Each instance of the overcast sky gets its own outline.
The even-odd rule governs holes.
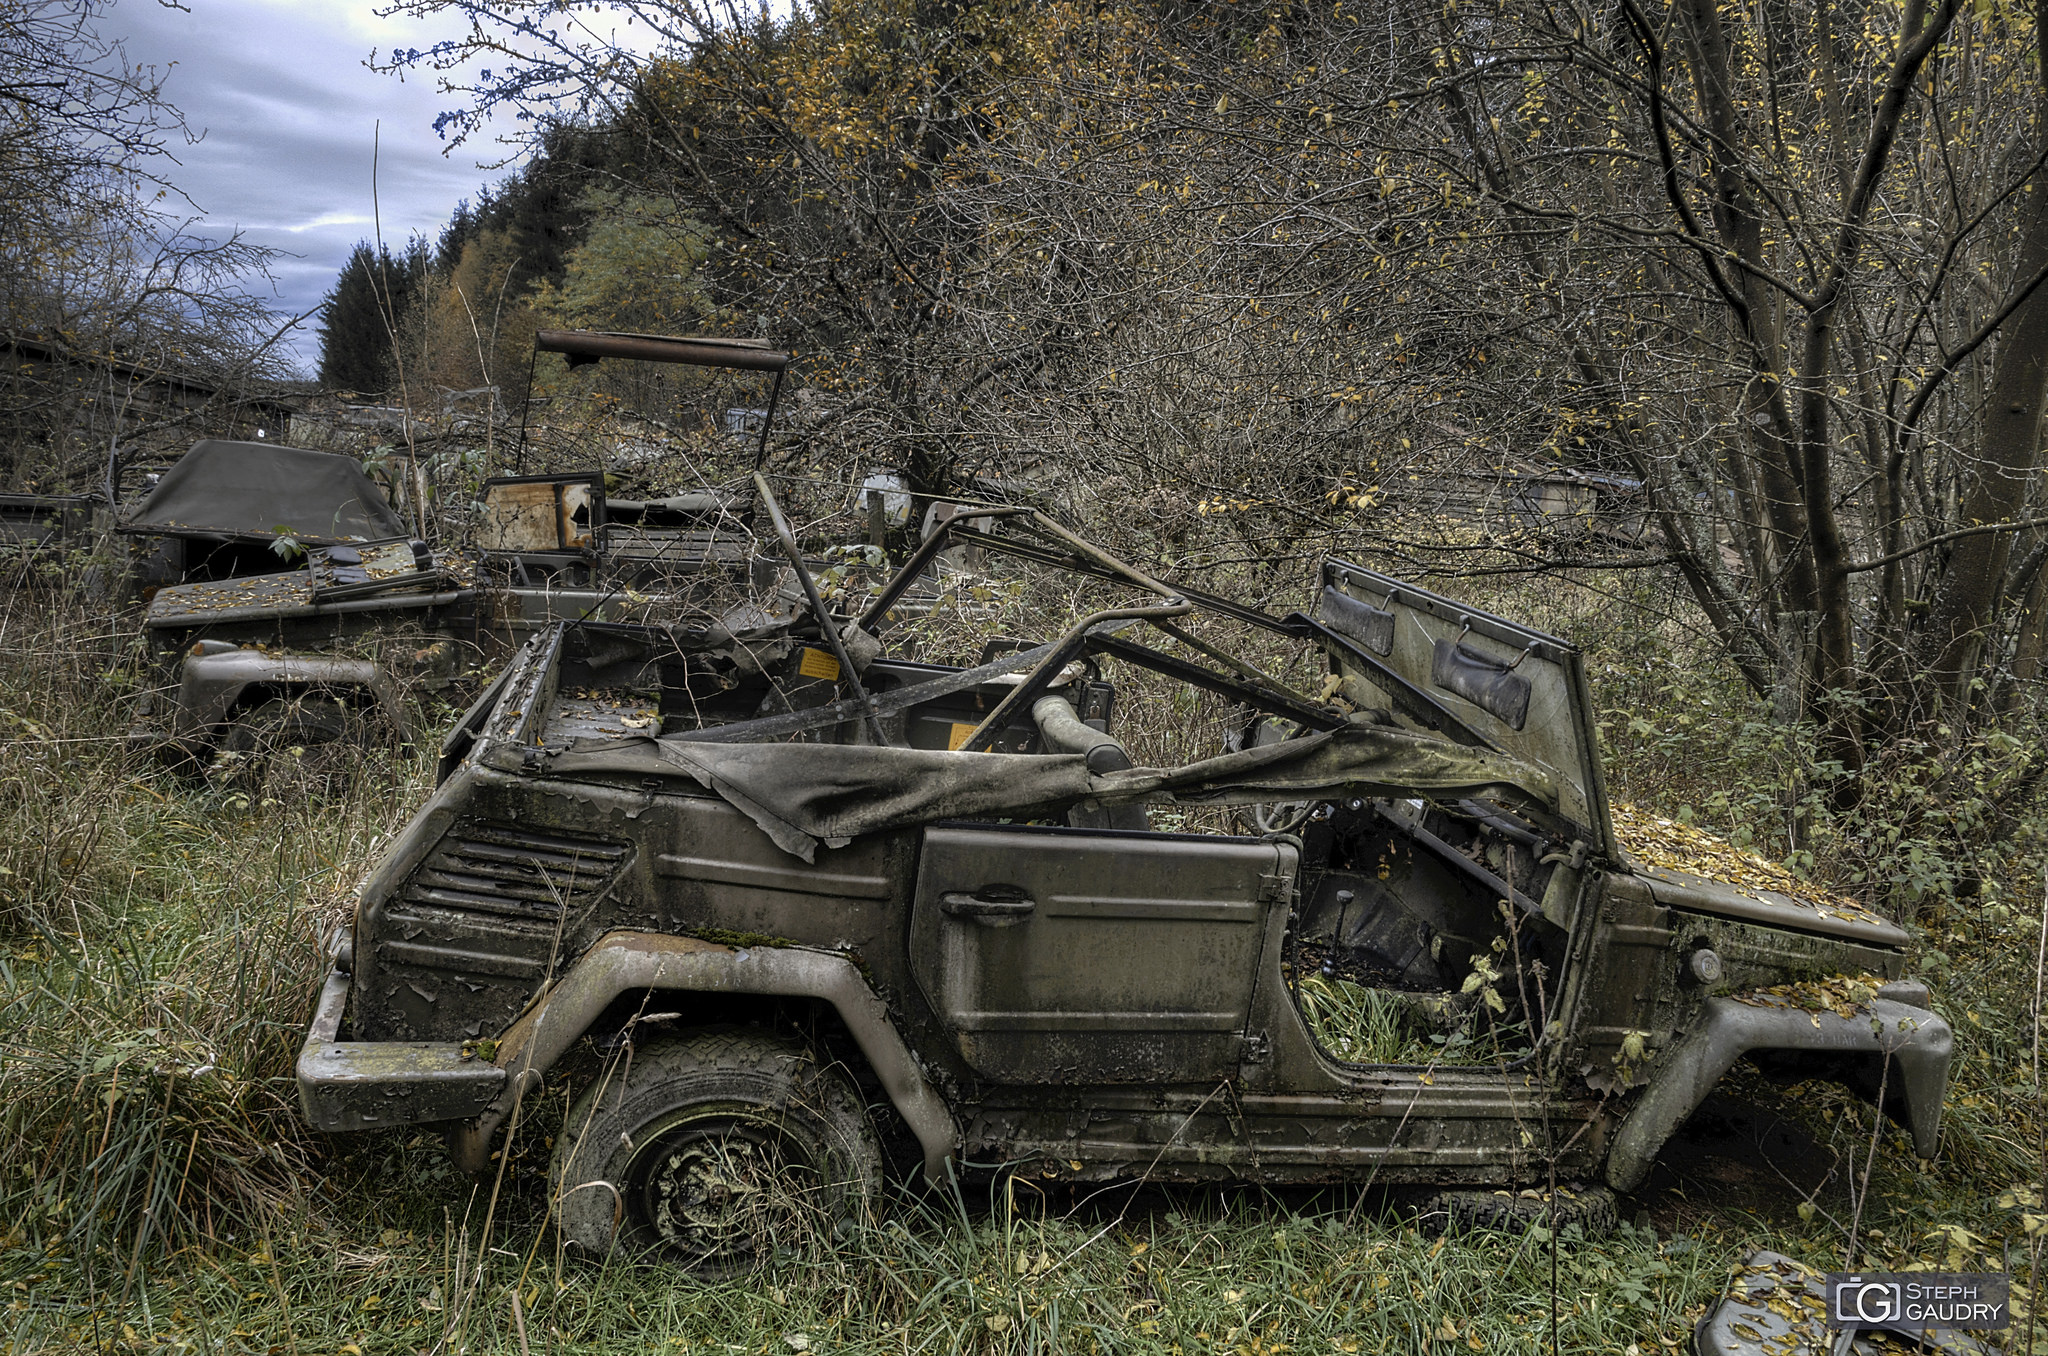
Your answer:
[[[276,265],[277,307],[293,315],[317,307],[356,241],[373,237],[372,140],[381,140],[377,177],[383,239],[394,248],[416,231],[435,238],[458,201],[512,172],[514,167],[482,168],[508,151],[486,136],[451,152],[433,131],[434,117],[451,103],[428,78],[379,76],[362,65],[373,48],[387,53],[394,45],[423,48],[460,30],[447,20],[433,30],[403,19],[379,19],[372,0],[185,0],[189,14],[166,8],[152,0],[120,0],[101,19],[106,35],[122,37],[132,64],[175,65],[166,90],[203,141],[175,149],[182,166],[170,176],[204,212],[204,233],[221,235],[239,226],[251,240],[290,253]],[[317,362],[316,318],[298,330],[292,351],[308,376]]]

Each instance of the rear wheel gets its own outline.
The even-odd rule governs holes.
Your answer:
[[[633,1258],[677,1266],[711,1280],[746,1274],[809,1236],[835,1234],[860,1219],[882,1171],[879,1146],[860,1096],[848,1077],[820,1064],[802,1046],[757,1032],[733,1030],[651,1044],[635,1050],[623,1075],[599,1080],[571,1110],[551,1165],[551,1198],[564,1244],[597,1259],[617,1249]]]

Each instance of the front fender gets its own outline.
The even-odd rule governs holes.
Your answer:
[[[395,719],[401,710],[394,688],[379,666],[372,661],[313,655],[275,655],[256,650],[241,650],[189,655],[183,661],[175,711],[165,723],[173,736],[203,734],[223,726],[251,687],[368,693],[379,708]]]
[[[476,1120],[455,1130],[450,1143],[457,1166],[474,1174],[489,1170],[491,1140],[519,1101],[619,995],[641,990],[738,993],[823,999],[834,1006],[923,1151],[925,1176],[933,1184],[944,1182],[946,1163],[955,1151],[956,1130],[944,1101],[927,1080],[889,1019],[886,1009],[853,962],[838,954],[794,948],[734,947],[659,933],[620,931],[603,936],[503,1034],[494,1063],[508,1074],[502,1090]]]
[[[1885,999],[1873,999],[1852,1016],[1805,1010],[1766,993],[1706,999],[1698,1023],[1663,1055],[1648,1084],[1614,1137],[1607,1165],[1608,1184],[1627,1193],[1640,1186],[1665,1141],[1740,1057],[1756,1051],[1811,1052],[1845,1057],[1890,1056],[1890,1079],[1902,1092],[1917,1154],[1931,1159],[1937,1150],[1941,1109],[1954,1038],[1948,1024],[1928,1010]]]

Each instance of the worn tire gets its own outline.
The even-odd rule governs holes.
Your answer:
[[[308,694],[269,700],[235,717],[220,739],[214,764],[222,782],[253,795],[272,788],[273,783],[296,782],[315,795],[328,795],[345,787],[363,758],[362,732],[348,708],[334,697]]]
[[[1551,1204],[1543,1190],[1513,1192],[1505,1190],[1464,1189],[1437,1191],[1418,1202],[1416,1220],[1421,1231],[1431,1236],[1488,1230],[1519,1234],[1537,1226],[1548,1227],[1552,1217]],[[1555,1220],[1559,1230],[1576,1223],[1585,1239],[1598,1239],[1617,1229],[1620,1217],[1613,1193],[1604,1187],[1558,1187]]]
[[[836,1233],[863,1217],[883,1170],[879,1144],[857,1088],[840,1070],[823,1066],[801,1045],[755,1031],[722,1031],[652,1043],[635,1050],[622,1074],[600,1079],[570,1110],[550,1168],[550,1200],[564,1245],[589,1258],[626,1257],[680,1267],[708,1280],[746,1274],[812,1232]]]

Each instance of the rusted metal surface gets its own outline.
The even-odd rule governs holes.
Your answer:
[[[789,366],[790,356],[757,341],[707,337],[678,337],[591,331],[539,330],[534,338],[537,350],[562,354],[573,359],[593,360],[613,358],[718,367],[779,373]]]
[[[481,503],[474,528],[477,548],[488,553],[575,553],[594,549],[601,529],[604,499],[601,478],[594,475],[580,479],[560,477],[503,478],[485,482],[481,492]]]
[[[337,1039],[352,977],[338,968],[328,977],[295,1070],[303,1108],[311,1125],[330,1133],[472,1118],[485,1111],[507,1080],[505,1073],[459,1042],[350,1042]]]
[[[1662,1144],[1738,1059],[1753,1051],[1818,1054],[1867,1063],[1888,1061],[1891,1067],[1880,1075],[1906,1104],[1904,1117],[1920,1157],[1933,1158],[1937,1152],[1941,1107],[1954,1040],[1948,1024],[1931,1012],[1883,999],[1870,999],[1851,1015],[1811,1011],[1764,994],[1708,998],[1700,1015],[1673,1049],[1660,1059],[1657,1072],[1620,1127],[1606,1166],[1606,1180],[1619,1191],[1631,1191],[1643,1182]]]
[[[792,948],[730,947],[684,937],[642,932],[612,932],[601,938],[505,1032],[496,1059],[507,1076],[505,1089],[475,1122],[457,1134],[457,1165],[476,1172],[488,1163],[488,1143],[516,1101],[589,1027],[592,1021],[619,996],[635,991],[751,994],[819,998],[833,1005],[923,1151],[925,1179],[935,1185],[945,1180],[946,1164],[955,1151],[955,1131],[943,1100],[930,1086],[856,967],[843,956]]]
[[[938,827],[926,831],[911,917],[911,970],[969,1066],[991,1082],[1064,1084],[1185,1083],[1230,1079],[1241,1062],[1267,912],[1291,894],[1298,853],[1291,845],[1224,838],[1103,835],[1072,844],[1070,852],[1037,852],[1027,836],[1001,827]]]
[[[1881,936],[1855,942],[1814,931],[1760,925],[1743,913],[1681,912],[1663,901],[1644,877],[1601,872],[1583,924],[1573,929],[1585,942],[1571,969],[1562,1005],[1567,1015],[1570,1071],[1596,1088],[1616,1092],[1644,1085],[1663,1074],[1662,1055],[1701,1020],[1703,1003],[1713,994],[1753,990],[1796,976],[1844,974],[1895,978],[1904,969],[1904,950]],[[1693,964],[1696,957],[1711,952],[1717,977],[1704,980]],[[1646,1057],[1628,1060],[1622,1050],[1632,1034],[1644,1043]]]
[[[238,713],[259,704],[257,697],[319,691],[383,713],[382,728],[403,733],[403,720],[393,696],[399,679],[441,688],[474,667],[506,654],[537,631],[561,619],[628,620],[692,590],[702,573],[743,574],[750,540],[742,534],[667,525],[695,510],[720,512],[722,499],[656,504],[665,523],[626,528],[619,554],[608,551],[601,475],[587,473],[489,481],[479,522],[480,557],[435,554],[422,542],[400,539],[312,547],[300,569],[161,587],[152,597],[142,625],[154,652],[157,685],[127,738],[135,754],[202,765]],[[648,585],[644,591],[601,582],[604,573]],[[526,566],[541,562],[571,566],[563,572]],[[215,657],[232,649],[243,653],[231,661]]]
[[[1671,868],[1651,867],[1641,873],[1658,902],[1681,912],[1741,918],[1771,927],[1818,934],[1882,947],[1903,947],[1911,940],[1903,928],[1855,906],[1833,908],[1775,891],[1741,890],[1729,884]]]
[[[376,705],[403,728],[403,713],[388,677],[372,661],[305,654],[271,655],[260,650],[239,648],[189,655],[183,666],[175,709],[179,716],[171,731],[176,736],[211,727],[224,721],[250,687],[264,687],[282,693],[301,691],[341,691],[367,693]]]

